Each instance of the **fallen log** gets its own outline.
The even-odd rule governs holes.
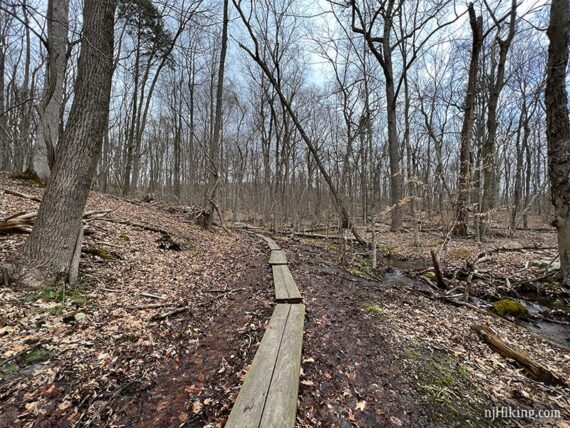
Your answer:
[[[37,210],[32,212],[22,212],[14,214],[0,221],[0,233],[31,233],[37,214]],[[85,222],[92,220],[99,219],[114,211],[114,209],[110,209],[106,210],[98,210],[88,211],[84,213],[83,218]]]
[[[141,292],[140,295],[144,297],[156,299],[162,299],[162,297],[158,295],[153,294],[144,292]]]
[[[159,308],[176,306],[178,304],[176,303],[161,303],[157,304],[150,304],[130,307],[130,309],[139,310],[155,309]]]
[[[12,216],[12,217],[6,220],[0,221],[0,233],[31,233],[32,227],[34,222],[33,218],[30,218],[25,214],[16,217]]]
[[[19,197],[31,200],[38,202],[41,202],[41,198],[40,198],[30,195],[16,191],[8,189],[2,189],[2,193],[3,192],[10,195]]]
[[[546,368],[527,354],[520,350],[508,345],[488,326],[478,324],[471,327],[484,342],[492,349],[496,352],[509,359],[516,361],[520,366],[524,368],[529,377],[533,379],[548,385],[561,386],[567,386],[566,382],[556,374]]]

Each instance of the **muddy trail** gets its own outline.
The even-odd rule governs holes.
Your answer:
[[[470,330],[470,325],[480,322],[488,323],[515,343],[534,348],[534,354],[540,360],[551,363],[568,378],[567,354],[564,348],[553,349],[523,328],[502,320],[483,316],[479,313],[433,301],[414,291],[415,282],[391,267],[386,266],[386,273],[380,278],[368,278],[359,271],[349,271],[338,266],[334,253],[305,241],[282,239],[277,242],[286,249],[291,269],[307,305],[307,310],[298,416],[298,425],[303,427],[324,426],[511,426],[512,420],[491,420],[485,416],[485,410],[503,406],[560,410],[565,418],[570,418],[568,394],[559,388],[548,387],[529,379],[517,368],[482,344]],[[540,422],[557,426],[559,418]]]

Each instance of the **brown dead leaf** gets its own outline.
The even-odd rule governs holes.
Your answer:
[[[193,403],[192,408],[192,412],[195,414],[199,414],[202,409],[202,403],[198,400],[197,400]]]
[[[64,410],[70,407],[72,403],[70,401],[66,400],[62,401],[64,402],[59,403],[57,407],[58,407],[59,410]]]
[[[202,390],[203,388],[194,384],[184,388],[184,391],[190,394],[194,394],[195,395],[199,394]]]
[[[358,402],[355,408],[355,410],[359,410],[364,411],[365,408],[367,403],[365,400],[363,400]]]
[[[155,411],[160,412],[165,409],[168,405],[168,401],[166,400],[160,400]]]
[[[390,416],[390,418],[389,418],[391,423],[397,426],[402,426],[403,424],[403,422],[398,418],[394,416]]]
[[[189,417],[188,413],[184,412],[181,412],[178,416],[178,418],[181,423],[185,423],[189,418]]]

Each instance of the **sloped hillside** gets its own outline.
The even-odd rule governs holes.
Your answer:
[[[36,426],[71,426],[77,423],[92,422],[97,425],[175,425],[183,422],[204,424],[225,419],[239,387],[240,379],[262,333],[270,311],[270,272],[264,247],[244,234],[210,233],[196,226],[186,208],[134,201],[92,193],[86,210],[112,210],[106,215],[89,221],[82,251],[79,286],[72,289],[57,287],[35,290],[0,289],[0,426],[22,426],[34,420]],[[38,203],[32,200],[7,194],[0,190],[0,218],[37,209]],[[43,190],[0,172],[0,188],[40,197]],[[23,243],[27,234],[0,234],[0,259],[4,260]]]

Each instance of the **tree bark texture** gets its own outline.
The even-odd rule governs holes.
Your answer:
[[[547,125],[548,159],[552,201],[555,209],[555,225],[557,230],[561,267],[561,273],[565,284],[570,284],[570,124],[568,106],[568,96],[566,90],[566,77],[569,54],[570,24],[570,0],[553,0],[551,4],[550,24],[547,32],[550,42],[548,53],[547,74],[545,97]]]
[[[68,273],[71,266],[74,251],[82,224],[82,217],[108,120],[112,74],[115,0],[110,0],[86,1],[84,7],[82,39],[74,98],[67,126],[59,146],[54,167],[43,198],[32,233],[22,248],[24,263],[42,271],[43,277],[49,281],[50,274]]]

